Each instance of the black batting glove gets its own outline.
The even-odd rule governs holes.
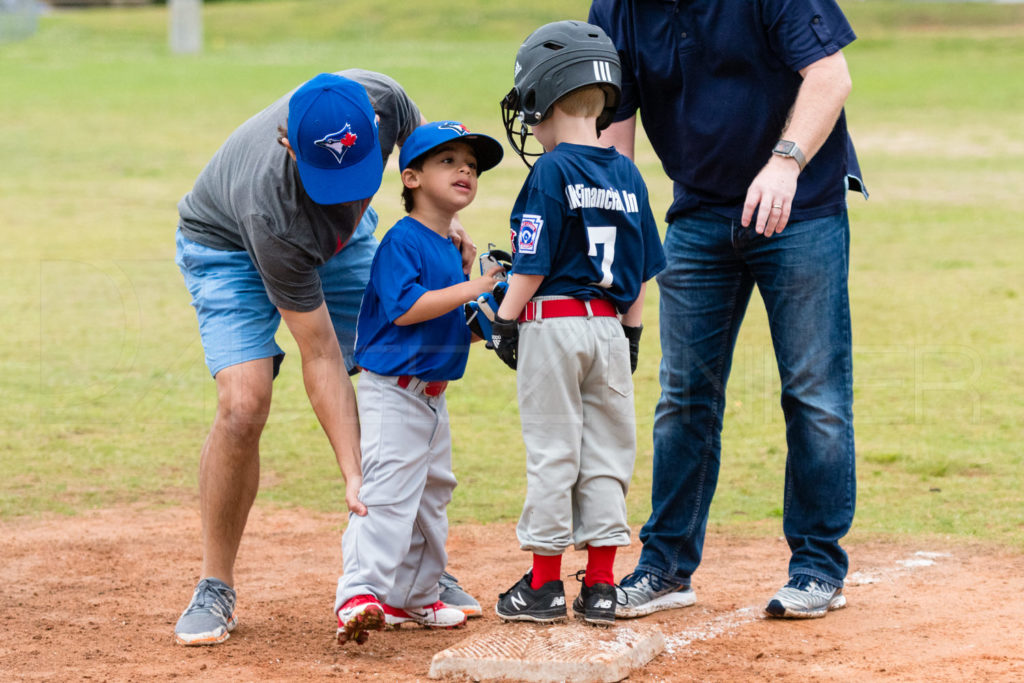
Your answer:
[[[492,336],[489,346],[494,349],[500,359],[513,370],[517,369],[518,338],[518,322],[514,320],[507,320],[495,314],[492,326]]]
[[[622,327],[629,344],[630,357],[631,373],[635,373],[638,364],[639,348],[639,344],[643,328],[643,325],[633,327],[623,324]]]

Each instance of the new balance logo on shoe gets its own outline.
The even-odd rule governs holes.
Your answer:
[[[564,620],[567,615],[563,584],[559,579],[547,582],[537,589],[532,588],[532,571],[529,572],[507,591],[499,595],[495,609],[498,616],[507,621],[526,621],[542,623],[550,623]]]
[[[593,626],[609,627],[614,625],[616,613],[616,589],[613,585],[606,583],[595,583],[589,587],[584,581],[585,571],[577,572],[577,578],[582,584],[580,592],[573,603],[574,616]]]

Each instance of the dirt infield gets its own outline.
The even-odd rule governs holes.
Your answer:
[[[485,606],[485,616],[456,631],[430,631],[416,627],[372,635],[363,647],[335,643],[331,607],[340,559],[339,533],[343,517],[257,507],[252,513],[237,568],[239,626],[228,642],[213,648],[186,648],[173,644],[172,627],[191,594],[198,569],[198,516],[195,510],[120,508],[59,520],[14,520],[0,525],[0,680],[348,680],[425,681],[432,655],[477,631],[521,626],[500,624],[492,612],[495,597],[526,570],[527,556],[516,548],[513,525],[457,526],[450,537],[451,570]],[[818,621],[788,622],[761,619],[759,609],[785,578],[787,555],[784,541],[774,537],[749,540],[710,534],[704,564],[695,578],[697,606],[645,618],[663,630],[668,649],[629,681],[811,680],[816,681],[1007,681],[1024,679],[1024,556],[974,546],[926,547],[880,543],[849,544],[852,564],[847,608]],[[636,540],[615,562],[618,576],[631,569],[640,549]],[[584,554],[569,554],[564,564],[565,573],[583,566]],[[575,581],[567,581],[568,600],[576,593]]]

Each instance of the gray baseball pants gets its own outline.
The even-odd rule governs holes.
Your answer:
[[[517,381],[523,437],[527,453],[527,495],[516,533],[522,549],[544,555],[561,554],[571,543],[578,549],[593,546],[628,546],[630,535],[626,514],[625,496],[632,476],[636,446],[633,391],[628,344],[617,317],[562,317],[520,323]]]
[[[407,388],[398,387],[396,377],[387,377],[364,371],[360,374],[358,400],[360,423],[363,479],[359,497],[369,510],[365,518],[351,513],[342,540],[343,574],[338,581],[335,612],[348,600],[358,595],[373,594],[383,603],[399,608],[420,608],[438,601],[438,581],[447,563],[446,544],[448,529],[446,510],[456,484],[452,471],[450,431],[445,396],[430,397],[421,393],[416,380]]]

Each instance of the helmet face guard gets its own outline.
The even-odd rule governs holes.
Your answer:
[[[532,168],[532,164],[527,158],[537,158],[543,154],[543,150],[539,152],[530,152],[526,151],[527,140],[533,137],[532,131],[525,122],[523,114],[519,106],[519,95],[517,90],[513,87],[501,102],[501,109],[503,124],[509,144],[529,168]]]
[[[572,91],[590,85],[599,85],[606,91],[606,105],[596,122],[598,133],[611,123],[621,95],[621,67],[617,52],[612,42],[600,27],[577,21],[561,21],[542,26],[527,37],[517,52],[513,87],[501,102],[503,122],[510,145],[529,167],[528,157],[536,157],[542,153],[526,152],[524,148],[527,139],[531,134],[528,127],[544,121],[557,100]]]

